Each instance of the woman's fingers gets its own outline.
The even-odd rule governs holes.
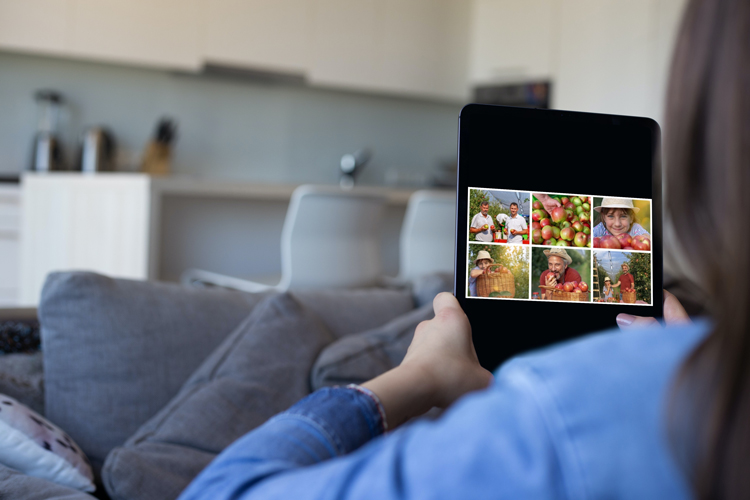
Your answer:
[[[652,326],[659,325],[658,321],[652,317],[642,317],[622,313],[617,316],[616,320],[619,327],[624,330],[647,327]]]
[[[664,290],[665,297],[664,304],[664,315],[665,323],[668,325],[684,323],[690,323],[691,321],[687,313],[684,308],[676,297],[668,291]]]
[[[664,320],[667,325],[674,325],[690,323],[691,321],[684,308],[676,297],[668,291],[664,290],[665,297],[664,302]],[[616,319],[619,327],[624,330],[635,328],[640,328],[657,325],[659,324],[657,320],[651,317],[643,317],[626,314],[619,314]]]

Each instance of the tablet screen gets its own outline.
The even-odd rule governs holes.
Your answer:
[[[513,355],[593,332],[616,328],[617,314],[659,317],[663,315],[661,214],[660,133],[655,121],[644,118],[483,105],[467,105],[459,116],[459,145],[454,292],[471,323],[475,347],[482,365],[491,369]]]
[[[481,300],[550,300],[572,305],[587,303],[611,305],[649,306],[653,301],[653,270],[651,262],[651,200],[613,197],[606,194],[557,193],[470,187],[467,198],[466,271],[466,298]]]

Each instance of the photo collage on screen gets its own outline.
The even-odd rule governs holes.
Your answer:
[[[608,197],[604,195],[549,193],[481,188],[469,188],[466,297],[471,298],[531,300],[551,300],[588,303],[650,305],[652,301],[651,230],[651,200]]]

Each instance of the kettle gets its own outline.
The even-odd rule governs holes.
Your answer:
[[[109,171],[115,171],[115,142],[111,133],[103,127],[92,127],[85,132],[82,136],[77,169],[86,173]]]

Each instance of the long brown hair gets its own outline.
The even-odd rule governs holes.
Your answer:
[[[750,285],[750,230],[741,219],[750,209],[750,0],[692,0],[686,9],[674,56],[667,102],[666,157],[666,203],[684,259],[698,275],[713,322],[711,332],[684,363],[675,386],[673,402],[690,400],[690,435],[682,434],[677,438],[692,441],[689,476],[698,499],[737,499],[750,497]],[[672,404],[671,423],[675,424],[679,410]]]

